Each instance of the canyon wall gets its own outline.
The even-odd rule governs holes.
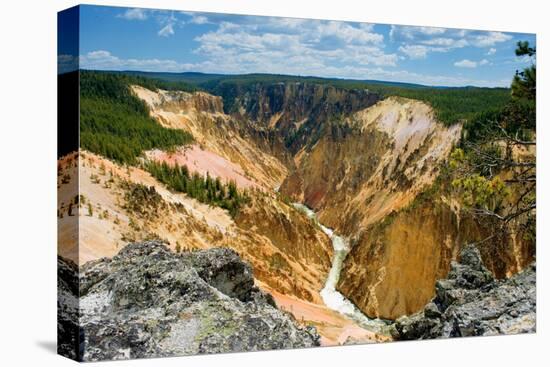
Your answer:
[[[68,196],[61,201],[58,214],[60,226],[80,218],[80,247],[75,246],[69,235],[59,238],[61,252],[74,254],[69,258],[80,265],[102,257],[111,257],[130,241],[141,241],[153,238],[163,240],[173,251],[199,249],[221,246],[234,249],[253,266],[258,282],[267,287],[303,300],[322,304],[319,294],[331,264],[332,248],[329,238],[313,223],[273,192],[286,175],[287,167],[257,140],[247,139],[243,131],[246,125],[225,114],[221,98],[201,92],[196,93],[156,91],[134,86],[133,92],[147,104],[153,117],[163,126],[193,133],[196,143],[169,151],[147,151],[144,158],[173,163],[186,164],[192,172],[197,172],[226,180],[235,180],[239,188],[247,191],[251,202],[234,218],[221,208],[201,203],[182,193],[173,192],[140,167],[125,167],[102,157],[83,150],[79,164],[81,197]],[[65,175],[75,175],[77,164],[66,165],[60,161],[59,183],[61,192],[69,185],[63,182]],[[69,215],[68,203],[73,203],[74,208]],[[255,129],[248,132],[260,136]]]
[[[270,138],[257,133],[257,139],[248,139],[242,133],[243,127],[241,123],[223,112],[223,103],[220,97],[201,92],[190,93],[177,91],[173,92],[159,90],[153,91],[137,86],[132,86],[134,93],[148,105],[152,116],[162,125],[169,128],[181,129],[193,134],[198,149],[217,156],[240,167],[243,175],[265,189],[270,191],[279,186],[287,173],[287,169],[283,163],[269,152],[264,150],[265,142]],[[170,152],[176,155],[183,152]],[[200,159],[196,160],[200,163]]]
[[[451,261],[456,259],[461,246],[472,241],[480,241],[491,235],[493,227],[461,212],[457,201],[443,185],[432,187],[453,148],[460,138],[461,125],[446,127],[437,122],[432,109],[424,103],[408,99],[391,97],[334,123],[325,122],[320,139],[311,147],[304,147],[295,156],[296,168],[290,172],[280,188],[282,193],[315,209],[321,222],[349,238],[353,246],[344,265],[338,289],[369,316],[392,319],[416,312],[432,298],[435,281],[447,275]],[[520,232],[508,237],[488,239],[480,250],[488,267],[498,277],[508,276],[520,270],[531,261],[534,253],[534,242],[524,239]],[[420,200],[429,188],[431,192],[429,200]]]
[[[430,107],[422,102],[400,98],[387,98],[379,103],[332,124],[325,124],[322,137],[313,147],[302,149],[295,157],[296,166],[283,183],[280,192],[315,209],[321,222],[349,237],[356,235],[362,229],[381,220],[387,215],[406,206],[420,193],[434,181],[460,135],[461,127],[457,125],[445,127],[437,122]]]
[[[491,237],[499,224],[489,219],[479,219],[461,211],[456,201],[436,190],[431,195],[416,201],[409,207],[399,212],[394,213],[365,230],[356,238],[354,245],[345,262],[338,288],[344,294],[370,317],[379,317],[387,319],[395,319],[403,315],[410,315],[420,310],[433,298],[435,290],[434,285],[437,280],[446,277],[452,261],[457,260],[464,245],[474,242],[482,242],[478,245],[484,264],[498,278],[507,277],[520,271],[532,262],[535,254],[535,242],[524,238],[520,228],[511,235]]]
[[[257,83],[244,86],[225,82],[214,90],[226,100],[226,111],[241,120],[251,120],[257,124],[277,131],[279,136],[284,142],[287,150],[288,148],[293,155],[302,147],[307,144],[311,145],[319,138],[324,125],[332,119],[345,116],[368,107],[380,100],[380,96],[365,89],[345,89],[323,84],[295,82],[284,82],[279,83]]]
[[[477,336],[509,335],[536,332],[536,264],[532,263],[520,272],[509,278],[501,280],[495,279],[485,266],[478,249],[470,244],[461,251],[459,262],[452,262],[451,269],[446,278],[437,281],[434,288],[436,296],[420,312],[408,317],[401,317],[391,326],[391,334],[395,340],[406,340]]]

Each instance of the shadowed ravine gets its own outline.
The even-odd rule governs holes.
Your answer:
[[[314,211],[302,204],[293,202],[293,206],[304,213],[318,224],[322,231],[331,239],[334,251],[331,268],[323,288],[320,293],[323,301],[327,307],[351,319],[366,329],[380,334],[384,334],[386,323],[379,319],[370,319],[359,310],[355,305],[336,290],[336,286],[339,280],[344,261],[350,249],[348,240],[343,237],[336,235],[333,230],[319,223]]]

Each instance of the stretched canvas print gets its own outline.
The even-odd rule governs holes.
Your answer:
[[[146,9],[94,6],[79,6],[58,13],[58,352],[79,362],[389,342],[404,340],[531,333],[536,331],[536,115],[536,39],[534,34]]]

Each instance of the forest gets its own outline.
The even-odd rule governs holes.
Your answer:
[[[240,193],[235,182],[231,181],[223,184],[219,177],[213,178],[208,174],[203,177],[196,172],[190,173],[187,166],[170,166],[164,162],[161,163],[149,161],[145,165],[145,169],[151,173],[155,178],[166,185],[173,190],[184,193],[200,202],[220,207],[227,210],[233,218],[236,216],[241,206],[249,201],[249,199],[245,192]]]
[[[163,127],[149,115],[148,107],[131,92],[130,85],[138,85],[154,90],[159,88],[191,91],[195,89],[182,82],[174,82],[151,79],[118,73],[82,71],[80,75],[80,111],[81,147],[122,164],[138,165],[138,158],[145,151],[157,148],[165,150],[169,150],[175,147],[190,144],[194,138],[187,132]],[[222,183],[219,178],[213,178],[208,174],[204,177],[196,173],[190,173],[186,166],[169,167],[166,163],[148,162],[142,166],[156,178],[173,190],[185,193],[201,202],[226,209],[234,217],[240,208],[248,200],[246,195],[238,191],[235,182]]]
[[[123,164],[135,164],[137,159],[144,151],[156,148],[167,150],[177,146],[187,145],[194,140],[189,133],[179,130],[165,128],[160,125],[149,115],[149,111],[145,103],[133,95],[129,87],[133,83],[149,88],[165,87],[164,82],[142,78],[109,73],[81,71],[80,76],[80,118],[81,148],[96,153]]]

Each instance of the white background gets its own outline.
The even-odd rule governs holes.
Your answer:
[[[62,366],[74,363],[55,354],[56,320],[56,12],[78,3],[74,1],[55,0],[29,1],[8,0],[2,3],[0,26],[0,160],[0,283],[0,364],[4,366],[25,365],[34,366]],[[538,333],[533,335],[475,338],[312,349],[116,362],[117,366],[259,366],[300,366],[379,365],[466,366],[470,365],[511,366],[541,365],[548,356],[549,335],[548,298],[548,215],[549,203],[543,192],[550,190],[547,165],[549,148],[548,87],[549,12],[544,1],[507,1],[457,0],[453,1],[389,0],[354,1],[348,0],[319,1],[279,0],[192,0],[186,1],[166,0],[90,1],[96,4],[270,15],[463,28],[473,28],[537,33],[538,95],[538,189],[538,246],[537,250],[538,280]]]

